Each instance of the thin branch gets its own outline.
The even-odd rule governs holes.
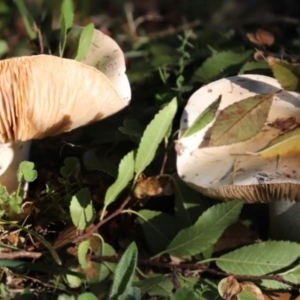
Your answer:
[[[173,270],[172,273],[174,273],[174,267],[178,270],[186,270],[193,271],[197,270],[203,273],[208,273],[220,277],[226,277],[230,274],[210,268],[203,264],[191,263],[183,263],[177,264],[167,263],[155,260],[139,259],[138,262],[140,264]],[[271,280],[279,282],[287,285],[293,288],[298,290],[300,288],[300,284],[295,283],[284,279],[283,276],[277,275],[256,275],[258,276],[250,275],[238,275],[232,274],[236,279],[245,280],[251,280],[255,281],[266,280]],[[91,256],[91,260],[97,262],[118,262],[120,258],[116,256]]]
[[[42,253],[38,252],[20,251],[15,251],[17,252],[4,253],[0,253],[0,259],[5,259],[12,260],[16,258],[28,258],[37,259],[41,257]]]
[[[120,207],[111,214],[104,219],[98,222],[93,228],[82,235],[78,236],[77,238],[72,241],[72,243],[76,244],[89,237],[95,232],[103,225],[115,217],[122,213],[122,212],[125,207],[130,201],[133,198],[129,194]]]

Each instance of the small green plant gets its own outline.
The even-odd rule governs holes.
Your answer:
[[[2,208],[1,216],[7,215],[10,219],[17,214],[20,214],[22,211],[22,202],[27,188],[28,183],[33,182],[37,177],[37,172],[34,168],[34,163],[28,161],[24,161],[20,163],[17,175],[18,182],[18,186],[16,191],[10,194],[7,192],[5,187],[3,186],[0,187],[0,205]]]

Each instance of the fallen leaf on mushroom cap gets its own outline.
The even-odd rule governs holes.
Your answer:
[[[272,57],[269,56],[267,61],[274,75],[274,76],[285,90],[292,91],[300,92],[300,64],[294,64],[283,61],[276,58]]]
[[[280,119],[294,118],[296,123],[300,123],[300,94],[293,92],[281,91],[275,95],[266,121],[260,132],[248,140],[229,145],[208,147],[207,136],[217,117],[202,129],[191,136],[180,138],[177,142],[180,146],[180,152],[177,156],[177,168],[179,176],[193,188],[213,198],[226,199],[242,199],[247,202],[265,202],[282,199],[292,199],[300,202],[300,163],[297,155],[266,158],[259,156],[246,155],[246,152],[257,152],[267,147],[272,140],[282,135],[281,129],[269,125]],[[184,110],[181,120],[181,130],[185,131],[190,127],[201,113],[221,94],[222,99],[218,110],[222,110],[236,102],[260,94],[275,94],[281,87],[275,78],[259,75],[240,75],[226,78],[216,81],[202,87],[191,96]]]
[[[94,32],[91,45],[85,57],[81,62],[84,64],[95,67],[105,75],[110,81],[116,90],[120,97],[127,101],[131,98],[131,91],[128,79],[125,73],[126,69],[124,54],[119,46],[112,38],[98,30],[94,30]],[[84,27],[76,26],[69,31],[67,39],[67,57],[71,58],[75,56],[77,49],[81,33]]]

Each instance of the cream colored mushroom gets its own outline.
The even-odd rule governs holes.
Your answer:
[[[39,139],[49,136],[54,136],[105,118],[124,108],[128,104],[130,97],[130,89],[126,97],[121,97],[107,77],[96,69],[75,61],[48,55],[40,55],[36,56],[15,58],[0,61],[0,182],[7,188],[8,192],[14,191],[17,186],[16,174],[19,163],[28,157],[29,147],[29,141],[33,139]]]
[[[300,124],[300,94],[291,92],[283,91],[275,95],[266,123],[260,132],[249,140],[229,145],[217,147],[208,147],[205,137],[216,118],[204,128],[191,136],[180,138],[177,144],[177,167],[179,176],[189,185],[200,192],[211,197],[225,200],[234,199],[241,199],[248,203],[259,202],[270,202],[271,238],[282,238],[300,241],[300,205],[294,201],[300,202],[300,161],[298,155],[276,157],[267,159],[259,156],[248,156],[245,152],[256,152],[267,146],[272,139],[280,134],[281,129],[267,125],[281,119],[294,118],[295,122]],[[185,130],[191,126],[200,113],[204,111],[218,96],[223,95],[219,108],[221,110],[236,102],[258,94],[273,94],[279,91],[281,87],[276,79],[260,75],[242,75],[222,79],[204,86],[194,93],[189,100],[181,118],[180,137]]]
[[[85,57],[81,62],[87,65],[94,67],[103,73],[111,82],[115,88],[120,97],[127,101],[130,99],[131,95],[130,85],[127,77],[125,73],[126,69],[125,61],[123,52],[117,43],[111,38],[107,35],[103,33],[99,30],[94,30],[91,44],[88,51],[85,56]],[[67,44],[68,50],[67,57],[73,57],[78,46],[78,42],[82,31],[84,27],[75,26],[69,31],[68,36]]]

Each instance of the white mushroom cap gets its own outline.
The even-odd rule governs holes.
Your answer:
[[[94,32],[92,40],[91,45],[85,57],[81,62],[87,65],[92,66],[102,72],[110,81],[114,87],[121,98],[125,101],[129,101],[131,97],[131,91],[129,82],[126,73],[125,75],[126,68],[124,54],[118,44],[111,38],[107,35],[98,30],[94,30]],[[80,35],[84,27],[74,26],[68,34],[68,38],[67,45],[70,52],[74,51],[77,47]],[[68,57],[72,57],[76,53],[68,53]]]
[[[129,99],[124,100],[120,97],[107,77],[96,69],[75,61],[48,55],[39,55],[37,56],[14,58],[0,61],[0,143],[6,143],[14,141],[23,141],[57,135],[62,133],[104,118],[113,114],[125,107]]]
[[[199,132],[185,138],[180,138],[176,146],[177,152],[177,168],[179,176],[187,183],[197,190],[213,198],[226,199],[242,199],[247,202],[269,202],[274,200],[285,199],[300,201],[300,161],[298,155],[277,157],[265,159],[259,156],[248,156],[245,152],[256,152],[267,146],[272,139],[279,135],[280,129],[268,126],[268,122],[272,123],[277,119],[283,119],[293,117],[300,125],[300,94],[291,92],[282,91],[275,95],[266,124],[259,133],[249,140],[230,145],[215,147],[208,147],[204,134],[209,134],[209,130],[215,119]],[[196,118],[221,94],[222,98],[219,108],[221,110],[236,102],[258,94],[273,94],[282,88],[276,79],[260,75],[242,75],[222,79],[204,86],[194,93],[189,100],[181,119],[181,134],[192,125]]]

